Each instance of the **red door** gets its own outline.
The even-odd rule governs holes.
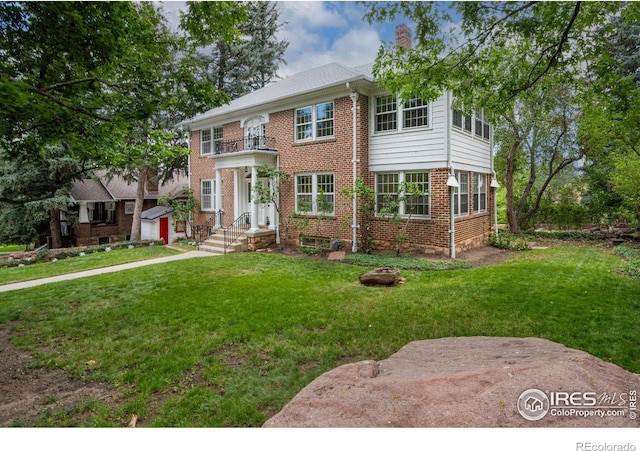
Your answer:
[[[168,218],[166,217],[161,217],[160,220],[160,238],[164,240],[165,244],[169,244],[169,225]]]

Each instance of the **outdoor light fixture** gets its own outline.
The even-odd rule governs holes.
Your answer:
[[[495,177],[492,177],[491,185],[490,183],[491,188],[499,188],[500,186]]]
[[[447,186],[452,187],[458,188],[459,186],[459,184],[454,174],[450,174],[447,181]]]

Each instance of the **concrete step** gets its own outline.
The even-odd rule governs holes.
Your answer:
[[[199,246],[199,250],[216,254],[221,255],[225,253],[224,248],[224,237],[220,235],[212,235]],[[248,239],[245,237],[241,237],[230,245],[227,249],[226,253],[243,252],[247,250],[248,246]]]

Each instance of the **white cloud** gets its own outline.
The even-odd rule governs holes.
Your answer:
[[[279,76],[284,77],[332,62],[337,62],[350,66],[363,64],[374,60],[381,41],[379,34],[375,29],[362,21],[363,10],[351,2],[280,2],[280,20],[286,23],[278,35],[278,40],[286,39],[290,43],[285,55],[288,64],[280,67]]]

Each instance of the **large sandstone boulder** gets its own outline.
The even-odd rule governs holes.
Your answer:
[[[377,285],[389,286],[397,284],[400,278],[400,272],[398,268],[386,267],[380,267],[359,276],[360,283],[367,286],[379,286]]]
[[[640,377],[617,366],[584,353],[544,339],[529,338],[463,337],[411,342],[389,358],[380,362],[366,361],[344,365],[322,375],[306,387],[276,415],[267,421],[263,427],[640,427],[637,415],[640,407],[633,407],[633,399],[640,390]]]

